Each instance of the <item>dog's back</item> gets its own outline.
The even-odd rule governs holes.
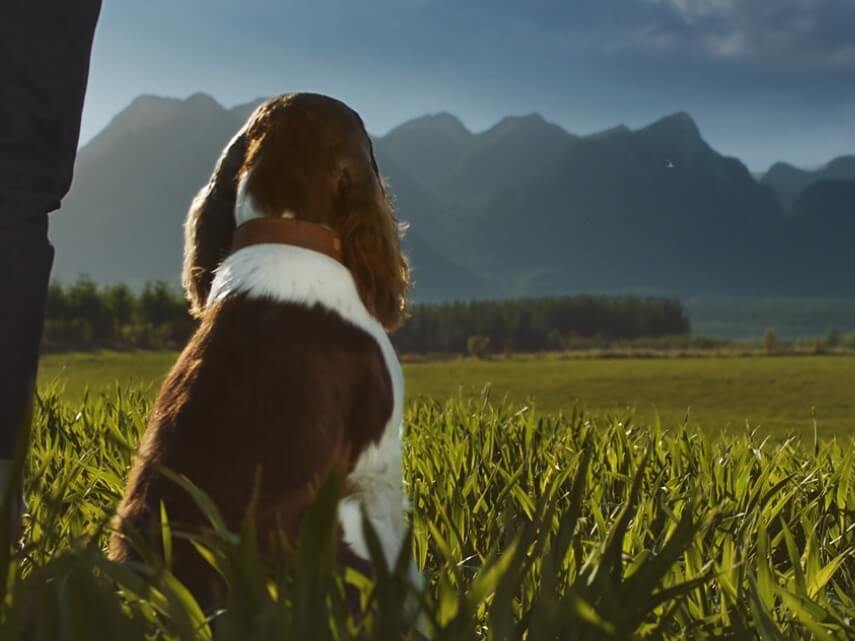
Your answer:
[[[391,415],[393,400],[390,378],[379,346],[371,336],[324,307],[248,299],[244,294],[222,301],[212,308],[165,381],[155,406],[118,514],[120,531],[135,530],[155,541],[160,530],[160,503],[164,504],[173,527],[204,524],[204,518],[187,493],[158,472],[160,465],[189,478],[214,500],[229,526],[237,530],[249,503],[256,474],[261,473],[256,512],[260,531],[280,528],[293,538],[304,510],[312,498],[313,485],[336,463],[346,471],[353,467],[353,457],[380,438]],[[117,560],[131,556],[128,540],[117,533],[111,543],[111,556]],[[177,565],[190,560],[176,557]]]

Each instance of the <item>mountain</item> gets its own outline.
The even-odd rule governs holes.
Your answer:
[[[374,152],[377,162],[393,200],[394,207],[399,218],[405,221],[422,234],[426,234],[430,237],[432,227],[435,223],[437,217],[442,215],[446,207],[419,181],[399,166],[386,154],[381,146],[375,144]]]
[[[453,247],[454,256],[459,255],[460,249],[449,236],[455,237],[457,226],[471,224],[457,215],[461,208],[469,207],[479,211],[491,211],[495,202],[505,197],[506,192],[522,188],[552,166],[578,137],[545,120],[538,114],[507,117],[483,132],[473,134],[457,119],[446,112],[413,119],[374,140],[376,156],[383,172],[388,178],[403,216],[436,247]]]
[[[761,182],[767,185],[773,189],[783,207],[789,210],[802,191],[814,180],[814,172],[800,169],[788,163],[778,162],[771,166],[767,173],[762,177]]]
[[[137,285],[147,280],[158,279],[177,281],[180,273],[184,218],[191,199],[208,178],[222,148],[239,126],[240,122],[208,96],[197,94],[185,100],[166,99],[150,96],[139,97],[79,152],[72,188],[60,211],[51,216],[51,237],[57,249],[54,274],[66,281],[86,272],[98,281],[122,281]]]
[[[507,191],[487,208],[477,204],[460,205],[450,217],[445,241],[450,255],[459,256],[464,265],[477,272],[488,273],[512,283],[516,292],[538,294],[587,291],[645,291],[687,293],[698,289],[731,290],[743,287],[741,270],[750,268],[753,261],[752,247],[783,214],[770,189],[758,184],[740,161],[721,156],[707,145],[690,116],[679,112],[635,132],[620,128],[610,133],[570,141],[557,161],[523,186]]]
[[[848,155],[835,158],[826,165],[819,173],[818,179],[822,180],[848,180],[855,179],[855,155]]]
[[[787,219],[781,232],[778,248],[782,255],[789,256],[789,267],[788,280],[793,294],[804,295],[833,288],[839,293],[850,297],[855,295],[855,253],[853,243],[855,236],[855,179],[849,180],[820,180],[807,187],[794,203],[792,215]]]
[[[855,155],[837,157],[818,170],[813,171],[801,169],[787,163],[781,162],[774,164],[762,178],[762,182],[773,189],[786,210],[791,210],[799,197],[809,185],[821,180],[834,180],[855,179]]]
[[[721,155],[706,142],[694,119],[680,111],[634,131],[622,125],[587,136],[577,136],[535,114],[508,117],[482,132],[472,132],[447,112],[415,118],[374,139],[375,153],[399,217],[410,225],[403,244],[412,262],[415,300],[465,299],[514,295],[550,295],[585,292],[654,294],[676,296],[852,296],[855,279],[855,254],[850,246],[855,231],[854,157],[840,157],[814,173],[779,164],[758,181],[739,160]],[[137,285],[152,278],[177,281],[181,263],[183,220],[191,198],[206,180],[221,149],[260,101],[256,100],[227,109],[202,93],[182,100],[145,96],[136,99],[80,152],[73,187],[60,213],[52,218],[52,237],[57,248],[55,274],[66,281],[86,272],[101,281],[124,281]],[[782,185],[792,187],[796,182],[791,208],[780,205]]]
[[[405,236],[404,246],[411,265],[411,282],[414,299],[420,302],[437,302],[447,300],[468,300],[480,298],[501,296],[505,293],[502,288],[487,278],[478,276],[449,260],[430,245],[419,234],[409,233]]]
[[[229,109],[229,112],[241,123],[246,121],[260,104],[266,100],[266,98],[257,98],[257,99],[237,105]]]
[[[600,131],[588,135],[586,138],[591,139],[602,139],[617,134],[629,133],[631,131],[625,124],[619,124],[619,125]]]
[[[454,175],[446,182],[445,190],[449,198],[466,200],[476,198],[484,198],[497,192],[497,186],[501,186],[502,191],[515,189],[525,185],[552,166],[578,137],[567,132],[557,125],[547,122],[538,113],[525,116],[505,118],[491,128],[471,139],[469,148],[456,165]]]
[[[227,109],[205,94],[195,94],[184,100],[145,95],[135,100],[79,152],[72,188],[60,211],[51,217],[51,238],[57,249],[54,276],[67,281],[85,273],[102,282],[122,281],[137,286],[151,279],[179,282],[183,247],[183,223],[191,198],[208,179],[222,148],[260,101]],[[418,282],[413,294],[417,300],[437,299],[444,292],[466,299],[484,295],[492,287],[489,281],[466,271],[425,242],[414,228],[405,236],[404,247],[411,259]]]
[[[424,116],[404,123],[377,140],[378,150],[391,162],[404,169],[412,176],[417,176],[420,183],[430,191],[440,191],[451,177],[459,159],[464,155],[469,148],[474,136],[458,119],[450,114],[444,112]]]
[[[855,178],[851,179],[820,180],[809,187],[801,194],[794,206],[793,213],[795,218],[803,218],[818,227],[824,227],[832,231],[837,231],[837,226],[846,224],[855,223]],[[850,236],[848,240],[852,240],[855,236]]]
[[[447,202],[471,198],[481,198],[496,191],[496,187],[511,188],[525,184],[557,160],[570,143],[578,138],[557,125],[549,123],[536,113],[505,118],[484,132],[473,134],[456,118],[445,112],[411,120],[375,140],[376,152],[392,165],[403,170],[426,191]]]

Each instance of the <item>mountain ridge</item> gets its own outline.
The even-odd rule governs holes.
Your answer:
[[[790,222],[773,186],[754,177],[740,160],[723,156],[708,144],[691,115],[678,111],[634,130],[621,125],[593,134],[578,136],[534,113],[506,117],[475,134],[450,112],[439,112],[412,119],[373,139],[379,167],[389,183],[399,217],[411,224],[403,245],[412,259],[416,300],[432,300],[590,292],[617,293],[652,292],[680,296],[704,294],[784,294],[808,291],[824,295],[851,293],[855,264],[843,245],[833,245],[839,256],[822,256],[827,214],[810,209],[820,202],[847,208],[849,190],[827,191],[802,205],[797,222]],[[225,107],[202,93],[183,99],[139,96],[80,151],[74,185],[59,215],[52,218],[52,237],[58,249],[55,274],[66,280],[86,271],[100,281],[122,280],[134,283],[155,279],[177,281],[181,261],[182,225],[191,197],[207,181],[218,153],[262,99]],[[848,172],[848,160],[829,162],[834,171]]]
[[[79,151],[72,187],[59,212],[51,216],[50,237],[57,248],[54,276],[67,281],[85,273],[102,282],[122,281],[138,287],[148,280],[164,280],[177,283],[180,277],[183,246],[183,222],[193,196],[206,183],[223,147],[243,123],[234,112],[251,113],[257,105],[254,101],[227,109],[205,94],[193,94],[185,100],[142,95],[114,117],[108,126]],[[490,286],[488,280],[469,273],[419,238],[418,232],[411,232],[404,238],[404,246],[413,259],[426,268],[418,270],[419,296],[424,300],[434,299],[444,287],[455,296],[469,299]],[[448,283],[437,282],[438,275]]]

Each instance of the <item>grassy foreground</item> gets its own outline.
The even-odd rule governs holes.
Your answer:
[[[714,434],[723,430],[742,431],[747,423],[779,438],[794,430],[812,435],[814,412],[821,436],[855,435],[855,356],[781,356],[777,357],[737,357],[588,359],[522,358],[481,361],[471,359],[404,364],[409,399],[424,397],[443,400],[462,392],[466,397],[478,397],[485,385],[490,384],[495,396],[519,404],[534,396],[540,410],[571,412],[580,401],[590,412],[621,416],[634,407],[637,419],[650,424],[658,415],[666,426],[681,424],[689,410],[691,422]],[[176,357],[172,352],[99,353],[53,354],[42,359],[40,378],[45,385],[55,380],[65,386],[65,398],[74,401],[81,399],[86,388],[98,392],[118,382],[147,384],[152,395]]]
[[[630,415],[619,420],[582,416],[542,415],[526,407],[497,405],[483,399],[411,403],[406,414],[406,480],[414,508],[413,552],[429,583],[420,605],[438,640],[746,639],[855,640],[855,444],[851,439],[762,441],[745,434],[713,438],[683,426],[667,432],[657,425],[638,425]],[[168,570],[173,538],[184,533],[163,528],[163,554],[151,552],[148,563],[126,568],[106,562],[101,552],[109,520],[122,488],[131,450],[142,431],[149,403],[139,391],[120,389],[78,405],[51,394],[38,402],[25,491],[30,509],[22,550],[12,557],[0,595],[0,640],[112,639],[325,640],[413,638],[404,598],[408,590],[400,573],[379,571],[375,582],[329,567],[335,487],[322,485],[318,504],[306,520],[298,554],[260,555],[249,517],[240,532],[229,532],[200,495],[213,526],[194,536],[199,550],[225,577],[231,589],[226,608],[207,617]],[[359,589],[372,614],[355,622],[343,610],[342,581]]]

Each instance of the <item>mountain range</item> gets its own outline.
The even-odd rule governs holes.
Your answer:
[[[855,155],[836,159],[820,170],[806,171],[778,162],[758,181],[739,160],[723,156],[709,146],[689,114],[676,113],[635,131],[621,125],[593,135],[577,136],[535,114],[505,118],[487,131],[472,133],[453,115],[441,113],[413,119],[374,140],[379,167],[391,186],[399,217],[411,224],[403,243],[413,266],[414,298],[421,301],[588,292],[664,294],[668,295],[843,296],[855,294]],[[220,150],[260,101],[226,108],[202,93],[183,99],[139,96],[79,152],[73,188],[51,223],[57,254],[54,275],[67,282],[83,272],[102,282],[123,281],[136,285],[154,279],[177,281],[181,262],[183,219],[192,196],[206,182]]]

